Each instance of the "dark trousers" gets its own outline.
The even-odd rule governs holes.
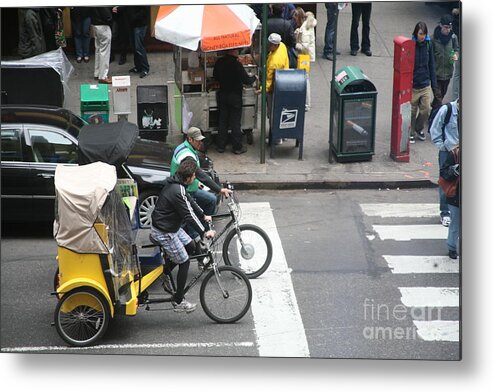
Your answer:
[[[336,19],[338,3],[326,3],[327,18],[327,22],[325,32],[324,47],[323,52],[323,56],[327,56],[332,54],[333,48],[333,44],[335,32]]]
[[[233,92],[223,91],[219,91],[217,98],[218,98],[219,118],[219,128],[217,140],[217,148],[223,148],[227,145],[228,130],[231,130],[231,139],[233,151],[237,151],[242,149],[242,136],[241,127],[242,105],[242,95]]]
[[[149,72],[150,67],[148,61],[147,54],[144,45],[144,41],[147,30],[147,26],[140,27],[136,27],[133,29],[134,45],[134,64],[139,72]]]
[[[370,22],[372,3],[352,3],[352,18],[350,38],[350,49],[355,51],[359,50],[359,38],[358,33],[359,21],[362,17],[362,35],[361,50],[364,51],[370,50]]]
[[[128,10],[123,7],[119,7],[119,10],[117,14],[115,19],[117,31],[116,38],[116,42],[120,55],[126,56],[129,51],[131,40],[133,36],[129,21],[129,17],[127,14]]]

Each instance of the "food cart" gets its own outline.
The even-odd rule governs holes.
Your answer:
[[[220,84],[213,78],[213,70],[217,59],[223,55],[224,51],[210,52],[192,51],[175,45],[174,51],[175,81],[178,93],[175,97],[175,105],[181,108],[182,120],[178,127],[183,131],[194,125],[207,133],[214,134],[218,133],[219,113],[217,101],[217,93]],[[245,134],[250,145],[253,141],[253,131],[257,128],[258,96],[255,92],[258,86],[244,86],[243,95],[243,102],[241,128]],[[260,28],[257,28],[251,48],[241,48],[239,59],[248,74],[258,76],[260,51]],[[190,66],[189,61],[190,57],[198,57],[199,67]]]
[[[241,50],[240,60],[249,74],[259,74],[261,33],[260,22],[251,8],[244,4],[188,5],[161,6],[155,22],[155,38],[175,45],[174,50],[175,79],[174,110],[177,128],[183,131],[194,125],[210,135],[217,133],[219,120],[216,94],[220,84],[213,79],[213,71],[216,60],[223,54],[223,50],[237,48]],[[253,142],[252,134],[257,124],[257,109],[258,101],[254,86],[245,88],[243,96],[243,111],[241,128],[246,132],[248,144]],[[227,20],[231,22],[218,25],[217,20]]]

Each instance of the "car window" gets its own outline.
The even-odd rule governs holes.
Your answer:
[[[20,132],[18,129],[1,129],[1,161],[22,161],[22,154]]]
[[[67,137],[59,133],[46,130],[29,130],[30,137],[34,156],[36,162],[53,163],[77,163],[77,146]]]

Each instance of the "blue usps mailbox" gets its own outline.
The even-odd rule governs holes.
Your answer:
[[[288,69],[290,70],[276,70],[275,77],[273,100],[272,108],[273,107],[271,127],[271,144],[270,157],[272,158],[275,145],[274,140],[285,138],[296,140],[296,147],[299,147],[299,161],[303,158],[304,121],[305,115],[306,89],[306,73],[304,69],[298,70]]]

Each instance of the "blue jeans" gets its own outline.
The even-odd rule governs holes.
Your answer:
[[[150,69],[144,44],[144,40],[147,30],[147,26],[140,27],[136,27],[133,29],[134,43],[134,64],[136,69],[140,72],[149,72],[149,68]]]
[[[457,251],[458,249],[459,232],[460,224],[460,208],[450,204],[448,206],[450,211],[451,221],[449,226],[447,243],[449,251]]]
[[[330,55],[333,51],[333,43],[335,32],[336,23],[336,19],[338,3],[326,3],[327,18],[327,22],[325,32],[325,43],[323,51],[323,57]]]
[[[440,213],[441,217],[450,215],[449,206],[447,203],[446,196],[441,187],[438,187],[439,191],[440,209]],[[449,153],[448,151],[439,151],[439,155],[438,160],[439,164],[439,168],[441,168],[447,158],[447,157]]]
[[[90,36],[90,30],[91,20],[90,16],[80,20],[73,19],[72,24],[74,43],[76,57],[81,57],[89,56]]]

